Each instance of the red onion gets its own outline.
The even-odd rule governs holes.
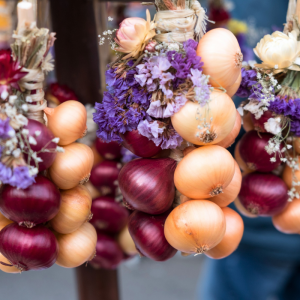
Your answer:
[[[160,214],[168,210],[171,206],[175,196],[174,173],[176,166],[176,161],[170,158],[160,158],[158,159],[136,159],[126,164],[122,169],[119,175],[119,186],[124,197],[129,205],[135,209],[141,211],[151,214]]]
[[[95,144],[96,148],[98,152],[104,159],[109,160],[118,160],[122,157],[121,152],[121,145],[120,145],[116,142],[104,143],[101,139],[97,138]]]
[[[149,215],[142,212],[134,211],[136,212],[132,213],[129,219],[128,228],[131,236],[134,242],[139,253],[153,260],[158,261],[165,261],[171,258],[176,254],[177,250],[172,247],[167,241],[164,235],[164,227],[165,221],[169,214],[169,212],[159,215]]]
[[[0,231],[0,251],[11,263],[15,267],[22,271],[37,270],[41,270],[49,268],[55,263],[58,256],[58,244],[54,234],[48,229],[42,225],[39,225],[31,229],[18,226],[16,223],[12,223]]]
[[[52,150],[49,152],[41,152],[36,155],[43,161],[38,163],[39,171],[47,170],[53,163],[55,159],[57,154],[54,150],[57,148],[57,144],[53,142],[54,136],[50,130],[43,124],[37,121],[29,119],[28,121],[28,125],[23,128],[26,129],[30,132],[27,136],[28,140],[31,136],[37,142],[30,143],[30,146],[33,151],[38,152],[42,150],[43,148],[47,150]],[[33,159],[31,159],[30,164],[35,167],[36,165]],[[27,155],[25,155],[25,160],[27,160]]]
[[[112,197],[102,196],[93,200],[91,210],[93,217],[91,221],[95,228],[105,232],[112,233],[118,233],[126,225],[129,214],[128,210],[123,206],[119,203],[116,202]]]
[[[268,144],[269,140],[274,136],[268,133],[262,133],[258,134],[257,132],[253,130],[246,133],[243,137],[240,142],[239,150],[241,158],[247,165],[249,169],[258,171],[263,172],[271,172],[278,167],[281,163],[280,159],[278,154],[276,154],[276,162],[271,162],[271,158],[274,157],[274,154],[270,155],[267,152],[265,148]]]
[[[282,179],[272,174],[251,173],[243,177],[241,190],[238,197],[242,205],[252,214],[262,216],[272,216],[280,212],[284,209],[287,204],[288,198],[288,189],[286,185]]]
[[[255,118],[255,115],[251,114],[252,122],[253,120],[254,129],[259,132],[266,132],[264,125],[269,119],[273,117],[273,112],[269,111],[267,111],[258,119]]]
[[[147,158],[149,158],[155,156],[162,151],[161,147],[155,145],[153,141],[150,140],[146,137],[141,135],[138,131],[139,130],[134,130],[130,132],[126,132],[122,137],[123,141],[122,145],[136,155],[140,157]]]
[[[7,185],[4,186],[0,199],[0,210],[5,217],[16,222],[21,226],[25,226],[31,228],[38,224],[46,222],[55,217],[59,210],[61,199],[59,191],[50,180],[43,176],[40,175],[35,178],[36,183],[34,183],[26,189],[20,189]]]
[[[92,170],[90,178],[91,183],[100,191],[102,195],[110,195],[114,196],[115,195],[115,191],[117,187],[117,183],[118,177],[120,170],[122,167],[121,163],[120,163],[113,161],[103,161],[94,167]]]
[[[98,232],[97,234],[96,255],[94,259],[89,263],[96,268],[101,268],[110,270],[115,269],[116,269],[121,262],[123,258],[123,254],[122,250],[115,240],[111,237],[110,237]]]

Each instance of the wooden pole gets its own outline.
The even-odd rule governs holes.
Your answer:
[[[85,104],[89,103],[93,104],[101,101],[100,93],[101,85],[99,66],[98,39],[93,3],[91,0],[50,0],[50,5],[53,31],[57,33],[57,40],[55,44],[55,52],[56,70],[57,78],[59,83],[68,85],[78,96],[80,101]],[[96,270],[89,266],[82,266],[76,269],[79,297],[80,300],[118,300],[118,283],[116,271]]]

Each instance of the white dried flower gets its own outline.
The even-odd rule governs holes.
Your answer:
[[[35,138],[31,136],[29,136],[29,140],[28,138],[29,143],[33,145],[37,145],[37,142]]]
[[[22,131],[22,134],[27,135],[29,134],[29,130],[27,129],[22,129],[21,133]]]
[[[275,118],[272,118],[268,119],[268,120],[264,125],[265,128],[267,132],[271,133],[275,135],[281,135],[281,133],[282,129],[280,125],[281,123],[281,118],[279,117]]]
[[[20,157],[21,153],[21,150],[19,149],[15,149],[12,153],[15,158],[16,158]]]
[[[17,96],[15,95],[13,95],[9,97],[9,103],[13,105],[14,105],[16,100],[17,100]]]
[[[42,131],[35,131],[35,136],[38,136],[36,137],[40,136],[41,132]]]
[[[63,147],[57,146],[56,148],[56,152],[60,153],[64,153],[65,151]]]
[[[59,143],[60,139],[59,137],[54,137],[56,138],[52,139],[52,142],[57,143],[55,144]]]

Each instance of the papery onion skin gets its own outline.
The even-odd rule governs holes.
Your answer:
[[[125,165],[120,172],[118,180],[120,189],[127,202],[132,208],[150,214],[160,214],[168,210],[172,204],[175,196],[174,177],[174,173],[176,166],[176,161],[170,158],[161,158],[159,159],[137,159],[130,162]]]
[[[294,186],[292,184],[293,181],[300,181],[300,169],[292,171],[292,168],[287,165],[286,165],[284,169],[283,175],[282,177],[284,181],[287,185],[290,190],[293,186],[294,187],[299,194],[300,192],[300,186]],[[300,166],[300,156],[298,159],[298,166]],[[295,178],[293,180],[293,174]]]
[[[55,137],[51,131],[43,124],[39,122],[34,120],[28,119],[28,125],[24,126],[24,129],[27,129],[29,132],[27,139],[30,137],[34,138],[36,142],[36,145],[31,143],[30,147],[34,152],[38,152],[37,157],[43,160],[39,162],[38,165],[39,172],[43,171],[49,168],[53,163],[55,159],[57,154],[55,151],[57,144],[52,141]],[[31,159],[30,164],[35,167],[36,165],[33,159]],[[51,150],[51,152],[40,152],[44,148],[47,150]],[[28,157],[27,155],[24,155],[25,160],[27,161]],[[37,131],[41,134],[36,134]]]
[[[47,108],[43,111],[46,113],[48,120],[48,128],[52,131],[55,136],[60,138],[59,145],[64,146],[68,145],[83,137],[86,132],[87,113],[84,105],[77,101],[70,100],[61,104],[55,108]]]
[[[220,194],[214,197],[209,199],[209,200],[213,202],[222,208],[227,206],[234,201],[237,197],[240,191],[242,182],[242,175],[239,167],[237,163],[235,161],[235,171],[234,176],[232,180],[228,186],[224,189],[223,193]]]
[[[126,255],[131,256],[138,254],[135,244],[129,232],[128,226],[127,226],[123,228],[123,229],[119,234],[117,239],[118,243],[123,251]]]
[[[56,264],[62,267],[67,268],[74,268],[79,266],[93,259],[95,252],[97,240],[97,234],[95,228],[89,223],[84,223],[79,229],[72,233],[66,235],[62,234],[56,233],[56,237],[59,245],[59,252]]]
[[[188,201],[180,205],[173,210],[168,217],[165,223],[164,232],[167,240],[171,246],[180,251],[186,253],[195,253],[200,254],[211,249],[221,242],[224,236],[226,227],[224,214],[219,206],[212,202],[207,200],[195,200],[193,201]]]
[[[175,185],[181,194],[193,199],[206,199],[217,195],[223,192],[232,180],[235,172],[235,161],[229,152],[222,147],[213,145],[211,146],[201,147],[193,151],[183,158],[176,168],[174,178]]]
[[[239,166],[241,170],[248,173],[249,172],[253,172],[253,170],[250,170],[247,165],[243,160],[240,155],[239,146],[240,148],[240,140],[236,145],[234,153],[234,157]]]
[[[234,202],[234,204],[236,208],[239,212],[242,215],[249,218],[257,218],[258,216],[251,213],[242,205],[239,199],[240,198],[236,198]]]
[[[261,216],[272,216],[279,213],[286,207],[288,199],[288,189],[286,185],[282,179],[272,174],[256,173],[250,173],[243,177],[241,190],[238,197],[241,203],[250,213]]]
[[[108,143],[104,142],[99,138],[97,138],[95,144],[97,150],[100,155],[106,160],[118,160],[122,157],[121,152],[121,145],[120,145],[116,142],[112,142]]]
[[[243,127],[246,132],[248,132],[254,130],[254,125],[252,119],[252,115],[249,111],[248,113],[244,111],[243,122]]]
[[[20,270],[13,266],[7,266],[7,265],[11,265],[11,264],[0,252],[0,270],[6,273],[15,274],[20,273]],[[1,262],[5,264],[8,264],[6,265],[5,265],[1,264]]]
[[[64,234],[68,234],[73,232],[80,228],[84,222],[88,221],[91,215],[91,209],[92,199],[90,194],[86,187],[81,185],[69,190],[61,190],[61,206],[58,213],[55,218],[50,221],[51,226],[56,232]]]
[[[295,234],[300,232],[300,199],[294,199],[293,201],[288,203],[287,207],[281,212],[273,217],[272,219],[274,227],[279,231],[286,234]]]
[[[278,153],[276,156],[276,162],[272,162],[271,159],[275,154],[269,155],[264,147],[268,146],[269,140],[275,137],[271,134],[267,133],[261,133],[259,134],[255,131],[250,131],[245,134],[240,141],[239,150],[241,157],[251,171],[252,170],[262,172],[271,172],[277,168],[281,163]],[[281,147],[282,150],[282,144]]]
[[[240,242],[242,238],[244,230],[244,223],[240,215],[236,212],[230,208],[226,207],[222,209],[223,213],[225,217],[226,227],[225,235],[220,243],[209,251],[205,252],[205,255],[211,258],[216,259],[221,259],[226,257],[230,255],[237,249]]]
[[[235,95],[239,88],[242,80],[242,76],[241,73],[240,73],[236,81],[232,86],[228,87],[226,92],[228,95],[228,96],[232,98]]]
[[[39,225],[29,229],[30,228],[20,227],[17,223],[12,223],[0,231],[0,251],[15,267],[21,271],[38,270],[46,269],[52,266],[57,259],[59,247],[54,234],[48,229],[42,225]]]
[[[113,197],[103,196],[98,198],[93,201],[91,210],[93,215],[91,222],[95,227],[95,228],[104,232],[113,233],[117,233],[125,227],[129,214],[128,210],[123,206],[115,201]]]
[[[241,71],[243,56],[238,41],[232,32],[223,28],[218,28],[208,31],[200,40],[197,50],[197,55],[201,57],[204,63],[203,72],[206,75],[210,75],[210,84],[214,87],[222,87],[227,89],[235,83]]]
[[[129,232],[136,246],[136,248],[140,254],[149,258],[155,261],[165,261],[171,258],[176,254],[177,250],[172,247],[167,241],[164,235],[164,225],[169,212],[159,215],[154,216],[142,212],[136,211],[131,214],[129,219],[128,226]]]
[[[254,126],[254,130],[258,131],[259,132],[267,132],[264,125],[270,118],[273,118],[273,112],[269,111],[265,111],[262,116],[258,119],[256,119],[255,115],[251,114],[252,121]]]
[[[238,111],[237,110],[237,114],[235,123],[234,127],[228,136],[220,142],[215,145],[217,145],[226,148],[230,147],[235,141],[235,140],[239,134],[241,129],[241,122],[242,120],[240,115]]]
[[[20,189],[7,185],[5,185],[0,196],[0,210],[4,216],[17,223],[21,226],[25,226],[30,228],[38,224],[44,223],[55,217],[59,210],[61,200],[59,191],[51,181],[42,175],[38,175],[35,179],[35,183],[25,189]]]
[[[116,191],[117,185],[116,183],[118,179],[118,176],[122,167],[122,164],[118,162],[112,161],[103,161],[97,165],[92,169],[91,174],[90,180],[91,182],[94,186],[96,188],[100,191],[101,195],[105,195],[114,196]]]
[[[75,187],[79,184],[83,184],[89,179],[93,164],[94,159],[92,149],[86,145],[79,143],[74,143],[64,147],[64,153],[58,153],[55,161],[49,170],[49,173],[52,180],[59,188],[64,190],[71,189]]]
[[[229,135],[234,127],[236,118],[236,108],[231,98],[226,93],[216,90],[211,93],[208,111],[208,104],[201,108],[199,104],[189,101],[180,109],[180,111],[174,114],[171,119],[173,126],[180,136],[181,136],[188,142],[198,145],[205,145],[216,144],[220,142]],[[206,120],[210,123],[209,133],[207,133],[207,128],[198,129],[198,126],[201,126],[200,115],[205,116]]]
[[[112,270],[116,269],[123,259],[123,253],[121,248],[115,240],[115,239],[102,233],[97,233],[96,255],[93,260],[91,260],[90,264],[95,268],[99,268],[103,269]]]
[[[122,134],[121,136],[123,140],[122,145],[136,155],[140,157],[147,158],[149,158],[157,155],[162,151],[161,147],[155,145],[153,141],[150,140],[146,137],[141,135],[138,131],[139,130],[134,130],[130,132],[126,132],[123,136]]]

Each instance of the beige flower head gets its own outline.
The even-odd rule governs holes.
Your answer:
[[[126,19],[120,24],[120,28],[117,32],[115,42],[120,46],[114,50],[124,53],[129,53],[123,59],[131,58],[136,58],[139,54],[139,53],[143,51],[148,41],[156,35],[154,22],[151,22],[151,18],[149,10],[147,10],[147,21],[141,18],[135,17]]]
[[[297,34],[294,30],[287,35],[281,32],[277,31],[271,35],[267,35],[259,42],[254,50],[255,54],[262,60],[262,64],[258,64],[255,66],[264,69],[274,69],[274,72],[277,73],[281,72],[287,69],[292,70],[300,71],[300,42],[297,41]]]

